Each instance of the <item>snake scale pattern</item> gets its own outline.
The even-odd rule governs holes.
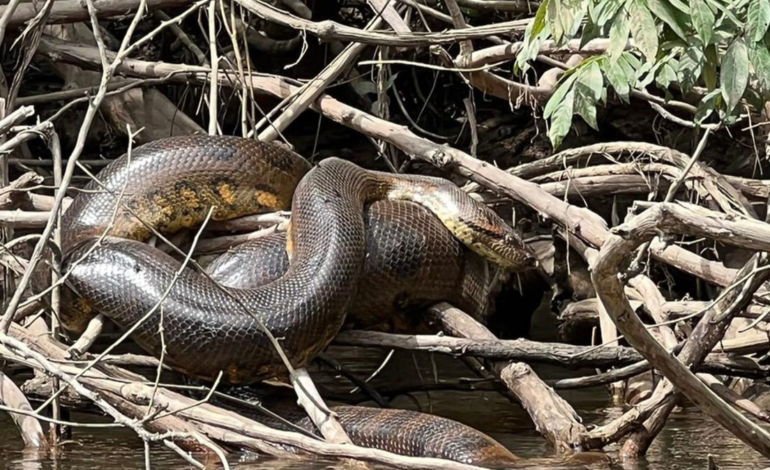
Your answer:
[[[486,309],[489,262],[517,271],[534,265],[534,257],[516,232],[495,214],[444,179],[373,172],[336,158],[327,158],[315,166],[280,145],[227,136],[184,136],[159,140],[137,148],[111,163],[77,196],[61,220],[63,267],[69,277],[60,319],[68,330],[80,332],[98,311],[125,329],[139,324],[131,338],[156,357],[165,343],[164,363],[197,379],[214,380],[221,371],[229,384],[245,384],[286,375],[286,369],[264,329],[271,332],[294,367],[303,367],[328,345],[347,320],[358,327],[377,325],[411,306],[447,299],[475,313]],[[355,407],[337,407],[340,419],[354,443],[412,456],[430,456],[497,468],[512,465],[518,459],[501,445],[472,428],[450,420],[416,412]],[[211,264],[206,275],[183,266],[179,260],[145,243],[156,230],[165,234],[199,226],[210,212],[212,220],[226,220],[259,212],[292,209],[289,233],[269,236],[241,245]],[[163,338],[158,334],[162,320]]]

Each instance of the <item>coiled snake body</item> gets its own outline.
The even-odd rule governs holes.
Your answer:
[[[101,312],[125,329],[141,323],[131,337],[148,352],[159,356],[165,343],[164,363],[194,377],[213,381],[221,371],[230,383],[245,383],[285,375],[285,366],[263,329],[269,329],[294,367],[304,366],[335,337],[351,308],[366,264],[367,249],[381,248],[366,239],[376,228],[378,216],[389,222],[389,230],[410,217],[427,227],[435,227],[437,219],[472,251],[506,268],[518,269],[532,265],[534,259],[517,234],[492,212],[443,179],[365,171],[351,163],[330,157],[311,169],[303,158],[277,145],[233,137],[189,136],[164,139],[140,147],[106,167],[65,212],[61,223],[64,269],[68,274],[69,292],[61,315],[64,327],[81,331],[94,312]],[[257,281],[234,275],[228,280],[230,261],[220,260],[209,270],[223,285],[190,269],[180,269],[180,262],[143,242],[155,229],[166,234],[201,224],[210,211],[213,220],[224,220],[266,210],[283,210],[292,209],[289,233],[284,237],[287,256],[279,257],[272,274]],[[447,424],[427,414],[407,413],[427,438]],[[430,251],[447,245],[440,240],[425,238],[415,244],[430,259]],[[471,298],[479,293],[456,284],[447,291],[460,292],[459,298]],[[459,263],[455,279],[475,269],[473,261]],[[448,459],[474,459],[450,455],[452,446],[442,444]],[[389,210],[377,201],[396,201]],[[498,444],[501,454],[511,454]],[[158,333],[162,321],[163,339]]]

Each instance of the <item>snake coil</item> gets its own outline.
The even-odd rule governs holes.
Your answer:
[[[62,321],[66,328],[80,332],[95,313],[100,311],[124,329],[138,325],[132,337],[144,349],[158,357],[164,344],[164,363],[197,379],[213,380],[222,371],[227,382],[238,384],[285,376],[285,367],[263,329],[271,331],[294,368],[303,366],[332,341],[353,305],[372,243],[367,241],[367,225],[366,208],[389,202],[417,219],[446,227],[472,252],[510,270],[532,266],[534,258],[516,233],[493,212],[444,179],[368,171],[346,161],[330,157],[312,168],[302,157],[278,145],[234,137],[186,136],[159,140],[140,147],[111,163],[77,196],[61,220],[63,263],[72,292],[65,293]],[[198,226],[212,209],[212,220],[227,220],[263,210],[292,210],[289,234],[284,236],[285,254],[274,273],[256,284],[242,277],[228,285],[226,262],[216,262],[212,272],[226,287],[217,284],[216,279],[182,267],[176,259],[144,243],[155,230],[167,233]],[[500,445],[476,431],[454,422],[408,411],[391,415],[419,427],[419,437],[436,444],[445,458],[473,463],[473,448],[485,455],[476,444],[461,445],[459,454],[451,450],[465,431],[475,434],[507,459],[514,456]],[[355,416],[371,419],[375,409],[351,414],[350,423],[357,423]],[[418,250],[432,250],[432,239],[417,243]],[[403,449],[395,435],[393,445],[385,444],[386,450]],[[360,442],[370,442],[372,428],[361,436]],[[425,453],[430,446],[410,449],[403,452]],[[384,218],[392,223],[402,221],[392,213]]]

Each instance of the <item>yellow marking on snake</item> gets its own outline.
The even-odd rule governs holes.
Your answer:
[[[180,195],[184,202],[187,207],[193,209],[200,207],[200,202],[199,202],[197,193],[193,190],[189,188],[185,187],[180,191]]]
[[[255,194],[256,199],[261,206],[266,207],[277,207],[281,204],[275,194],[268,192],[257,190]]]
[[[77,298],[76,301],[77,305],[77,309],[85,314],[90,314],[94,311],[89,301],[86,300],[82,298]]]
[[[155,204],[165,216],[170,217],[175,213],[176,209],[173,205],[169,203],[168,199],[164,196],[156,193],[153,197],[153,201]]]
[[[231,205],[235,203],[236,198],[236,194],[229,183],[221,183],[218,188],[219,195],[226,204]]]
[[[227,367],[226,373],[228,378],[231,383],[239,383],[240,381],[240,374],[236,365],[231,365]]]

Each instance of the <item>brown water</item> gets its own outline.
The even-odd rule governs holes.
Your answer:
[[[692,406],[688,405],[675,411],[661,435],[656,439],[644,460],[633,464],[624,464],[621,468],[660,470],[707,469],[707,456],[712,453],[720,469],[770,469],[770,462],[738,440]],[[457,420],[484,431],[522,457],[543,457],[552,455],[543,438],[536,432],[525,411],[493,392],[469,391],[431,391],[396,397],[392,402],[395,407],[421,410]],[[105,429],[77,428],[73,430],[72,441],[58,459],[20,452],[21,441],[14,426],[6,414],[0,412],[0,469],[19,470],[85,470],[135,468],[145,468],[143,444],[130,430],[113,428]],[[419,383],[452,382],[470,375],[460,361],[441,355],[400,352],[395,354],[371,384],[379,389]],[[561,395],[573,405],[586,424],[602,424],[623,413],[623,408],[613,404],[605,388],[595,388],[572,391],[560,391]],[[228,460],[234,469],[296,470],[346,469],[334,461],[283,461],[262,457],[235,455]],[[368,377],[381,363],[388,352],[374,349],[331,348],[329,352],[360,377]],[[338,395],[349,393],[353,385],[319,365],[310,369],[311,374],[319,385]],[[151,460],[152,468],[162,470],[193,468],[166,447],[152,446]],[[545,379],[573,376],[577,373],[550,367],[535,367],[538,374]],[[106,422],[105,418],[77,414],[71,417],[75,421]],[[614,457],[617,451],[617,446],[606,449]]]

